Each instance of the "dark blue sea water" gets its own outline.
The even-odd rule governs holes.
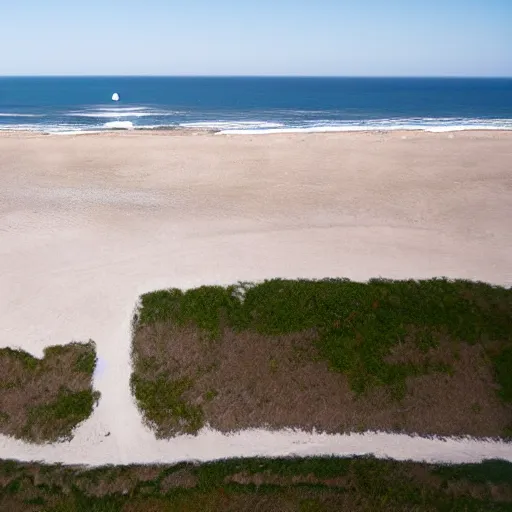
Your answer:
[[[188,127],[226,132],[332,131],[418,129],[434,131],[445,131],[467,129],[512,129],[512,79],[335,78],[135,77],[0,77],[0,130],[32,130],[61,133],[118,129],[169,129]],[[115,102],[111,99],[116,91],[121,101]]]

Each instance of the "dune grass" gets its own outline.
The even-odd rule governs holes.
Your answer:
[[[227,287],[213,286],[184,291],[174,289],[158,291],[141,296],[141,309],[134,319],[134,335],[149,326],[166,325],[183,328],[191,326],[199,330],[205,341],[204,350],[209,351],[228,329],[238,333],[251,332],[273,337],[309,331],[316,332],[317,357],[327,362],[331,371],[345,375],[353,392],[359,397],[376,388],[387,388],[397,402],[405,397],[407,378],[431,374],[453,375],[453,363],[458,356],[456,349],[450,362],[389,362],[389,356],[397,347],[410,346],[424,354],[437,348],[445,341],[454,346],[467,345],[480,347],[488,363],[492,367],[499,396],[503,404],[512,404],[512,290],[479,282],[443,279],[396,281],[375,279],[363,284],[341,279],[328,279],[316,281],[274,279],[257,285],[242,283]],[[134,342],[133,355],[135,364],[132,379],[132,390],[149,423],[158,423],[162,415],[174,415],[186,432],[196,431],[205,421],[201,408],[185,400],[186,390],[195,384],[192,378],[184,382],[158,370],[157,359],[143,356],[143,351]],[[279,358],[270,363],[278,372]]]
[[[28,441],[37,443],[52,442],[70,439],[74,428],[89,417],[100,394],[92,390],[92,379],[96,361],[96,354],[94,342],[47,347],[41,360],[24,351],[8,348],[0,349],[0,432]]]
[[[176,426],[184,433],[196,433],[204,424],[204,413],[200,406],[188,403],[183,397],[183,393],[192,387],[193,383],[188,379],[171,379],[163,377],[154,380],[149,380],[140,378],[136,374],[131,381],[131,385],[136,391],[137,400],[142,404],[146,413],[146,417],[149,422],[153,424],[159,424],[166,421],[168,415],[176,419]]]
[[[173,466],[146,466],[106,467],[88,470],[58,466],[46,466],[5,461],[0,464],[0,509],[17,511],[92,512],[143,511],[147,512],[188,511],[330,511],[334,510],[371,511],[377,510],[388,511],[503,511],[510,510],[512,505],[512,464],[497,460],[476,464],[448,466],[374,459],[367,457],[347,459],[320,457],[301,459],[236,459],[203,464],[184,463]]]

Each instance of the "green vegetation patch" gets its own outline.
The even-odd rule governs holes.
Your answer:
[[[91,342],[46,347],[43,359],[38,359],[24,351],[8,348],[0,349],[0,432],[31,442],[52,442],[70,439],[74,428],[89,417],[99,398],[99,393],[92,390],[92,379],[96,363],[95,343]]]
[[[434,361],[427,357],[422,362],[398,361],[389,360],[395,350],[408,345],[423,354],[431,353],[443,343],[457,346],[468,345],[481,347],[492,365],[501,400],[505,403],[512,403],[512,290],[479,282],[441,279],[396,281],[377,279],[362,284],[343,279],[305,280],[289,280],[273,279],[257,285],[246,283],[226,287],[214,286],[182,291],[177,289],[163,290],[142,295],[140,311],[135,319],[135,338],[144,328],[159,325],[198,329],[204,338],[213,342],[220,339],[226,328],[238,333],[251,331],[268,336],[279,336],[309,331],[317,333],[315,344],[319,357],[327,362],[331,370],[347,376],[352,391],[359,396],[379,387],[388,389],[397,401],[405,398],[407,378],[431,374],[453,375],[454,364],[460,356],[456,350],[449,361]],[[158,361],[147,356],[134,344],[135,369],[132,384],[133,392],[147,419],[158,422],[157,418],[169,414],[186,423],[189,432],[201,425],[204,415],[199,407],[187,406],[175,377],[158,371]],[[274,373],[279,373],[280,360],[274,359],[268,363]],[[149,378],[147,369],[151,366],[157,373]],[[205,344],[204,351],[211,350],[211,345]],[[158,400],[149,396],[156,393],[160,396]]]
[[[168,419],[170,420],[176,430],[186,433],[195,433],[203,426],[204,422],[203,412],[201,407],[189,404],[183,397],[183,393],[192,387],[192,382],[188,379],[171,380],[161,377],[153,381],[138,379],[135,375],[132,380],[132,385],[137,391],[137,398],[141,407],[147,412],[146,417],[150,424],[157,426]]]
[[[24,432],[26,437],[31,438],[36,431],[39,436],[48,439],[69,439],[73,428],[80,423],[89,417],[100,395],[97,391],[93,392],[86,390],[73,393],[68,388],[62,387],[56,399],[49,403],[30,408],[29,415]]]
[[[106,467],[90,470],[4,461],[0,463],[0,510],[14,510],[78,512],[157,511],[225,511],[254,510],[327,511],[336,510],[367,511],[431,511],[435,510],[458,511],[509,511],[512,506],[512,464],[497,460],[477,464],[448,466],[360,457],[345,459],[330,457],[317,457],[302,459],[287,458],[273,459],[235,459],[202,464],[184,463],[173,466],[144,466]]]

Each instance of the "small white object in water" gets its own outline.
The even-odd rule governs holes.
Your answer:
[[[112,100],[117,102],[117,100],[118,102],[120,98],[118,93],[114,93],[112,96]]]

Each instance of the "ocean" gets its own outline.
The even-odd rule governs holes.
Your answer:
[[[123,129],[170,129],[189,128],[227,133],[319,132],[325,131],[404,130],[447,131],[478,129],[492,130],[501,129],[512,130],[512,79],[406,78],[317,78],[295,77],[0,77],[0,130],[26,130],[50,133],[68,134]],[[111,100],[114,93],[119,94],[119,102]]]

